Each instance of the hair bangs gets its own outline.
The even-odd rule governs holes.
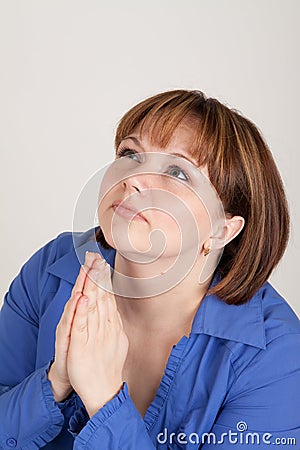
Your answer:
[[[200,151],[204,137],[202,122],[199,112],[201,104],[206,99],[198,94],[192,97],[190,93],[183,93],[179,96],[174,96],[174,90],[167,95],[155,96],[145,101],[128,111],[121,120],[116,131],[115,144],[116,150],[123,139],[138,129],[141,136],[147,131],[151,145],[157,145],[162,149],[166,148],[179,125],[185,122],[189,125],[194,132],[194,136],[191,147],[189,150],[190,155],[197,161],[199,166],[204,164],[208,156],[207,152]]]

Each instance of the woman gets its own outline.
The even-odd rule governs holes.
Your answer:
[[[238,113],[198,91],[175,90],[156,95],[136,105],[121,119],[116,132],[116,160],[104,175],[99,200],[99,226],[84,233],[63,233],[32,256],[10,286],[0,316],[1,393],[0,400],[0,448],[38,449],[128,449],[231,448],[265,448],[270,445],[300,444],[300,329],[299,320],[285,301],[266,280],[282,257],[288,241],[289,219],[287,204],[281,179],[271,154],[255,125]],[[79,268],[85,254],[85,265]]]

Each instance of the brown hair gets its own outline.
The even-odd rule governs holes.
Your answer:
[[[207,164],[210,179],[222,202],[226,214],[243,216],[245,220],[245,225],[241,232],[225,247],[217,268],[222,279],[208,293],[216,295],[228,304],[241,304],[249,300],[266,281],[280,260],[286,248],[289,236],[289,215],[287,202],[281,178],[271,153],[261,134],[256,126],[237,111],[226,106],[214,98],[208,98],[200,91],[174,90],[155,95],[141,102],[128,111],[119,122],[116,132],[115,147],[139,125],[141,135],[145,128],[149,133],[152,143],[157,143],[162,149],[167,146],[177,126],[185,119],[193,119],[193,126],[196,132],[190,154],[199,161],[199,166]],[[96,237],[101,244],[108,247],[100,228]]]

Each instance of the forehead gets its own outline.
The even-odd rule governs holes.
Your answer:
[[[129,135],[123,137],[121,141],[128,139],[132,140],[137,145],[141,147],[146,151],[152,149],[158,151],[158,149],[167,150],[179,150],[190,155],[192,152],[192,148],[195,138],[196,130],[189,122],[182,122],[175,129],[168,133],[152,124],[151,123],[148,127],[139,125],[133,129]]]

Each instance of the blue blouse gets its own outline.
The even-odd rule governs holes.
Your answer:
[[[95,245],[114,270],[115,251],[104,249],[94,241],[94,229],[81,233],[73,234],[69,232],[63,233],[35,253],[25,264],[11,285],[0,314],[0,449],[32,450],[41,448],[63,450],[94,450],[213,449],[269,448],[270,443],[278,448],[300,449],[300,326],[298,318],[283,298],[267,282],[244,306],[228,305],[214,296],[207,296],[202,300],[194,318],[190,335],[182,337],[172,349],[157,393],[143,419],[134,404],[125,381],[120,392],[108,402],[90,419],[79,397],[74,392],[63,404],[55,402],[46,373],[54,356],[55,330],[78,274],[86,250],[95,251]]]

